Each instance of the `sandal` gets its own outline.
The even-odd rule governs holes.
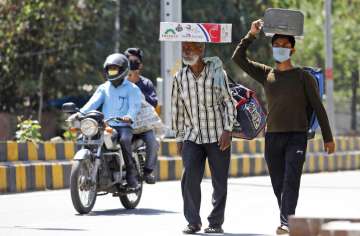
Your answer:
[[[204,230],[205,233],[210,234],[224,234],[224,230],[220,227],[222,226],[218,227],[210,226]]]
[[[282,225],[278,227],[276,231],[276,234],[279,235],[289,234],[289,228],[287,226],[283,225]]]
[[[196,225],[192,224],[189,224],[182,232],[185,234],[194,234],[200,231],[201,230],[201,226],[200,224]]]

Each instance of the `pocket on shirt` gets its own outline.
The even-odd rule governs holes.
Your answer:
[[[120,110],[124,108],[124,107],[127,103],[127,97],[123,96],[118,96],[118,109]]]

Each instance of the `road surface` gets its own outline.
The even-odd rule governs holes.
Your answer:
[[[171,181],[167,182],[159,182],[155,185],[145,185],[142,199],[137,210],[124,210],[121,205],[119,199],[111,196],[102,196],[98,198],[92,213],[87,215],[78,215],[73,208],[68,190],[48,191],[16,194],[0,195],[0,236],[17,236],[68,235],[85,236],[100,235],[169,236],[182,235],[181,231],[186,224],[182,212],[182,201],[179,181]],[[223,226],[226,235],[239,236],[264,236],[273,235],[278,223],[278,211],[268,175],[263,177],[235,178],[230,178],[225,222]],[[297,215],[304,216],[360,217],[360,171],[308,174],[303,176]],[[211,182],[207,178],[202,185],[203,198],[201,212],[204,227],[208,225],[206,218],[211,208]]]

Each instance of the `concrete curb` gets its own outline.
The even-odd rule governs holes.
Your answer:
[[[71,168],[71,161],[67,160],[63,161],[58,161],[32,161],[0,162],[0,193],[10,193],[39,190],[68,188],[69,184]],[[351,170],[360,169],[360,151],[354,151],[352,152],[340,152],[329,156],[323,153],[311,153],[307,155],[307,159],[302,172],[308,173],[312,173],[330,171]],[[243,154],[241,155],[233,155],[231,159],[229,174],[230,177],[261,176],[269,174],[262,154]],[[182,172],[182,162],[180,157],[159,157],[156,174],[158,181],[180,180]],[[204,177],[211,177],[210,169],[206,162]]]
[[[30,191],[52,189],[60,189],[64,188],[69,187],[70,176],[71,168],[71,161],[29,161],[27,162],[6,162],[0,163],[0,193],[9,193]]]
[[[76,148],[73,142],[68,142],[58,143],[48,142],[40,143],[36,144],[31,142],[24,143],[20,143],[13,141],[9,141],[5,142],[0,142],[0,162],[27,161],[39,161],[70,160],[73,158]]]
[[[6,142],[0,142],[0,162],[15,161],[35,161],[71,160],[77,148],[73,142],[53,143],[55,142],[45,142],[37,144],[31,143],[20,143],[12,141],[8,141]],[[264,152],[264,139],[260,138],[258,139],[250,140],[234,139],[232,143],[232,153],[237,155],[248,154],[259,154]],[[336,137],[337,150],[339,152],[360,150],[360,137]],[[160,144],[159,156],[173,157],[177,156],[176,142],[173,140],[163,140]],[[323,152],[323,143],[321,139],[309,140],[307,152],[310,153],[314,153]]]

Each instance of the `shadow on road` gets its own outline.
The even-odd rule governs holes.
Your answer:
[[[225,233],[221,235],[226,236],[272,236],[272,235],[256,234],[250,233],[252,234],[242,233],[226,233],[225,231]],[[196,234],[199,235],[204,235],[208,236],[210,234],[200,233]]]
[[[145,208],[139,209],[129,209],[131,210],[121,208],[121,209],[101,210],[93,211],[86,215],[87,216],[98,216],[100,215],[105,216],[109,216],[128,215],[156,215],[169,214],[180,213],[178,212],[168,211],[164,210],[154,209]]]
[[[312,185],[314,186],[306,185],[301,185],[301,188],[314,189],[341,189],[345,190],[360,189],[360,186],[334,186],[328,185],[330,186],[326,186]],[[272,187],[271,184],[266,184],[248,183],[238,183],[230,182],[229,185],[241,186],[254,187],[266,188],[270,188]]]
[[[52,227],[54,228],[46,227],[32,227],[22,226],[4,227],[0,226],[0,228],[23,229],[33,230],[50,231],[88,231],[85,229],[69,228],[58,228]]]
[[[247,233],[243,234],[229,233],[225,233],[224,236],[273,236],[271,235],[257,234],[245,234]]]

